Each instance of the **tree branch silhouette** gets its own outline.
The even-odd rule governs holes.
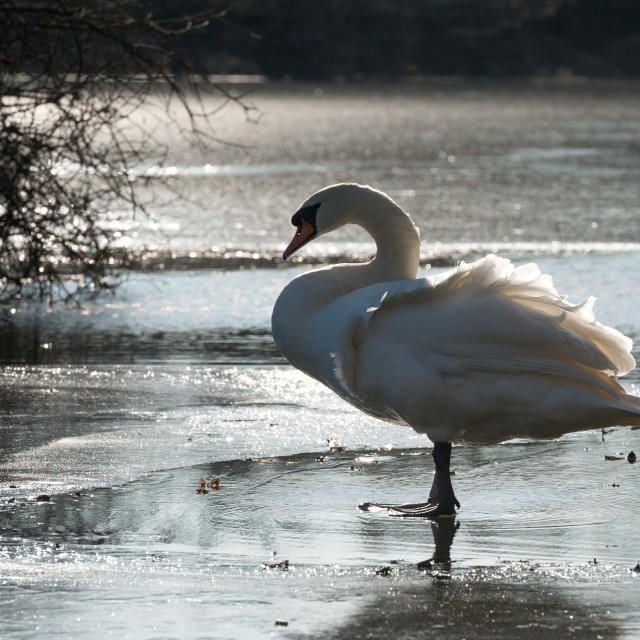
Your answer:
[[[141,200],[139,188],[155,178],[140,167],[163,164],[168,150],[150,126],[134,117],[151,103],[160,122],[177,127],[196,144],[210,145],[218,140],[210,118],[222,107],[233,102],[250,117],[254,108],[245,97],[235,95],[209,78],[189,56],[182,42],[211,21],[224,20],[225,7],[215,6],[184,16],[178,2],[163,3],[160,16],[156,4],[145,0],[0,0],[0,22],[3,26],[0,53],[0,302],[35,296],[51,300],[80,298],[85,293],[109,289],[118,282],[114,269],[126,265],[127,257],[116,245],[123,231],[119,211],[128,210],[132,216],[148,212],[148,204]]]

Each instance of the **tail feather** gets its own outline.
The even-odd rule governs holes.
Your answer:
[[[616,419],[612,424],[622,425],[627,426],[640,427],[640,397],[630,394],[626,394],[621,398],[623,407],[618,410]]]

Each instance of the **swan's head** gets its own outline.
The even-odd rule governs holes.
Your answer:
[[[354,218],[361,207],[363,199],[370,199],[372,195],[379,198],[388,198],[383,194],[369,187],[356,184],[337,184],[323,189],[317,192],[302,204],[291,220],[296,229],[294,237],[282,255],[285,260],[296,251],[318,236],[334,230],[350,222],[354,222]]]

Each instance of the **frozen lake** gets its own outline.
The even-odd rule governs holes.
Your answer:
[[[150,246],[170,267],[172,251],[187,269],[129,273],[117,292],[75,308],[22,305],[0,311],[0,637],[9,639],[132,638],[626,638],[640,638],[639,506],[640,466],[604,457],[639,449],[638,431],[586,432],[547,442],[514,442],[478,449],[454,447],[455,488],[462,507],[455,523],[397,519],[356,510],[363,500],[423,500],[431,479],[430,442],[406,428],[391,426],[363,415],[282,361],[270,337],[270,310],[281,288],[305,266],[278,268],[274,258],[291,239],[290,217],[300,202],[320,187],[342,180],[369,183],[392,194],[413,216],[423,233],[423,258],[450,262],[494,249],[520,263],[534,259],[573,303],[594,294],[597,318],[634,338],[639,359],[640,311],[640,106],[638,85],[609,83],[562,86],[468,84],[429,86],[260,86],[252,98],[264,114],[256,125],[232,110],[220,112],[220,132],[246,147],[221,147],[218,158],[202,157],[176,139],[166,179],[190,198],[158,209],[153,224],[131,221],[131,247]],[[360,258],[372,249],[365,237],[347,230],[305,251],[316,260]],[[627,390],[640,394],[638,370],[620,381]],[[195,269],[212,254],[219,269]],[[198,493],[201,478],[221,485]],[[329,439],[346,449],[330,452]],[[422,269],[423,276],[443,269],[435,266]]]

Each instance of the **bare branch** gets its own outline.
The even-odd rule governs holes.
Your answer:
[[[166,14],[155,16],[147,0],[1,0],[0,15],[4,35],[0,42],[0,207],[0,302],[34,294],[52,299],[74,299],[84,292],[108,289],[115,284],[114,269],[127,260],[114,246],[124,227],[115,211],[127,208],[133,217],[138,213],[150,214],[136,186],[155,178],[141,173],[137,168],[150,163],[162,166],[168,149],[154,136],[153,129],[136,121],[135,116],[146,105],[164,95],[161,122],[175,124],[204,146],[218,141],[210,118],[226,105],[237,104],[249,118],[254,111],[246,96],[237,96],[207,78],[180,48],[181,40],[213,21],[225,19],[226,6],[215,6],[190,15]],[[218,95],[220,104],[208,109],[207,96]],[[183,115],[173,111],[177,103]]]

